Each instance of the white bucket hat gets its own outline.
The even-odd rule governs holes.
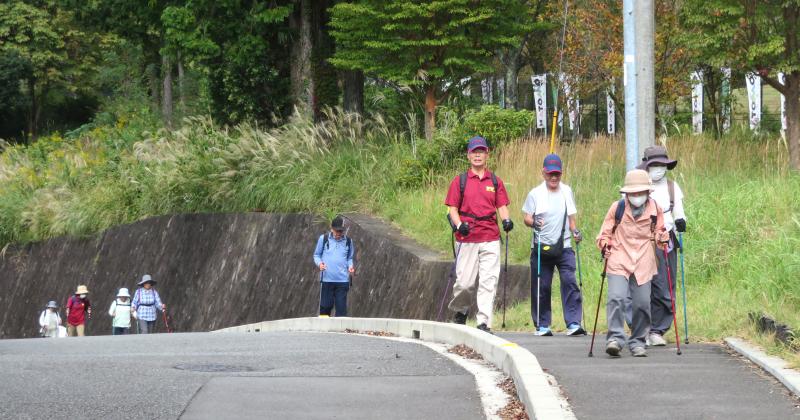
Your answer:
[[[117,294],[117,297],[126,297],[130,298],[129,290],[126,288],[120,288]]]

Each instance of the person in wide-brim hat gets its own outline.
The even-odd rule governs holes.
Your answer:
[[[673,169],[677,166],[678,161],[669,158],[666,148],[660,145],[656,145],[654,146],[650,146],[645,149],[643,158],[642,159],[642,163],[637,166],[637,169],[647,170],[649,166],[656,164],[665,165],[669,171]]]
[[[649,196],[653,186],[646,170],[636,169],[626,173],[624,186],[619,190],[627,197],[612,204],[606,215],[596,240],[597,244],[607,261],[606,270],[608,281],[607,317],[608,327],[606,353],[613,357],[619,357],[623,348],[627,345],[634,357],[646,357],[646,339],[651,323],[651,281],[657,270],[656,244],[663,248],[670,238],[664,228],[664,216],[662,210]],[[626,336],[624,304],[629,295],[632,300],[631,305],[633,313],[630,336]]]
[[[157,318],[157,311],[165,311],[166,305],[162,303],[159,293],[153,287],[156,283],[149,274],[144,274],[140,282],[138,283],[139,287],[134,294],[132,302],[132,316],[137,319],[138,331],[141,335],[153,332]]]
[[[88,288],[84,285],[79,285],[73,295],[68,298],[65,308],[67,319],[67,331],[69,336],[85,336],[85,322],[87,318],[91,319],[91,305],[87,296],[89,292]]]

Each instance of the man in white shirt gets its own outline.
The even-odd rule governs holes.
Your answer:
[[[669,159],[666,148],[662,146],[649,146],[644,153],[643,162],[636,168],[648,171],[655,188],[650,195],[663,211],[665,230],[670,233],[668,253],[669,274],[671,278],[672,290],[670,290],[667,275],[667,262],[662,251],[657,253],[658,261],[658,273],[653,277],[651,292],[651,329],[646,341],[652,346],[665,346],[666,342],[663,336],[669,329],[673,322],[672,299],[675,295],[675,284],[677,268],[677,250],[679,245],[676,236],[675,231],[682,233],[686,231],[686,217],[683,206],[683,192],[677,183],[667,178],[666,173],[676,167],[678,161]]]
[[[558,267],[561,284],[561,293],[564,317],[568,335],[586,335],[585,330],[581,327],[582,311],[582,295],[575,278],[576,262],[575,253],[572,248],[570,238],[574,239],[576,243],[582,240],[580,232],[576,227],[576,206],[571,188],[561,182],[562,162],[558,155],[550,154],[545,157],[542,172],[544,182],[530,191],[522,208],[525,224],[534,229],[531,247],[531,315],[536,328],[535,335],[552,336],[551,325],[551,293],[554,268]],[[541,264],[541,273],[536,272]],[[539,248],[542,254],[539,259]]]

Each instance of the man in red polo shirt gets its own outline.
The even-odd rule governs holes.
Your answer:
[[[508,208],[509,200],[503,182],[488,170],[486,166],[489,155],[489,147],[484,137],[476,136],[469,140],[467,150],[470,168],[467,172],[462,195],[461,186],[461,175],[455,177],[451,183],[445,202],[448,207],[450,219],[456,231],[457,248],[456,261],[456,281],[453,287],[453,297],[449,305],[449,309],[456,312],[455,323],[465,324],[472,301],[472,296],[477,286],[477,302],[478,312],[476,316],[479,329],[490,333],[497,284],[500,271],[500,234],[497,223],[496,212],[501,216],[504,231],[508,232],[513,229],[513,223],[510,219]]]

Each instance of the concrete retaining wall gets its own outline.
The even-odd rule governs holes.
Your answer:
[[[193,214],[157,217],[114,228],[89,238],[58,238],[7,250],[0,260],[0,338],[30,337],[36,335],[38,315],[48,300],[54,299],[62,305],[79,284],[87,284],[95,311],[87,327],[89,334],[110,334],[110,319],[106,312],[118,287],[130,287],[132,293],[141,274],[150,273],[159,283],[157,287],[172,316],[171,327],[177,331],[203,331],[267,320],[316,315],[320,280],[311,258],[316,238],[327,229],[328,222],[309,215],[248,213],[244,214]],[[350,298],[350,316],[422,319],[435,319],[447,281],[450,263],[446,256],[435,253],[400,235],[386,223],[363,215],[348,215],[354,223],[349,232],[355,243],[359,265]],[[509,301],[513,302],[528,295],[529,269],[525,266],[509,266]],[[497,302],[501,302],[502,290],[500,286]]]

